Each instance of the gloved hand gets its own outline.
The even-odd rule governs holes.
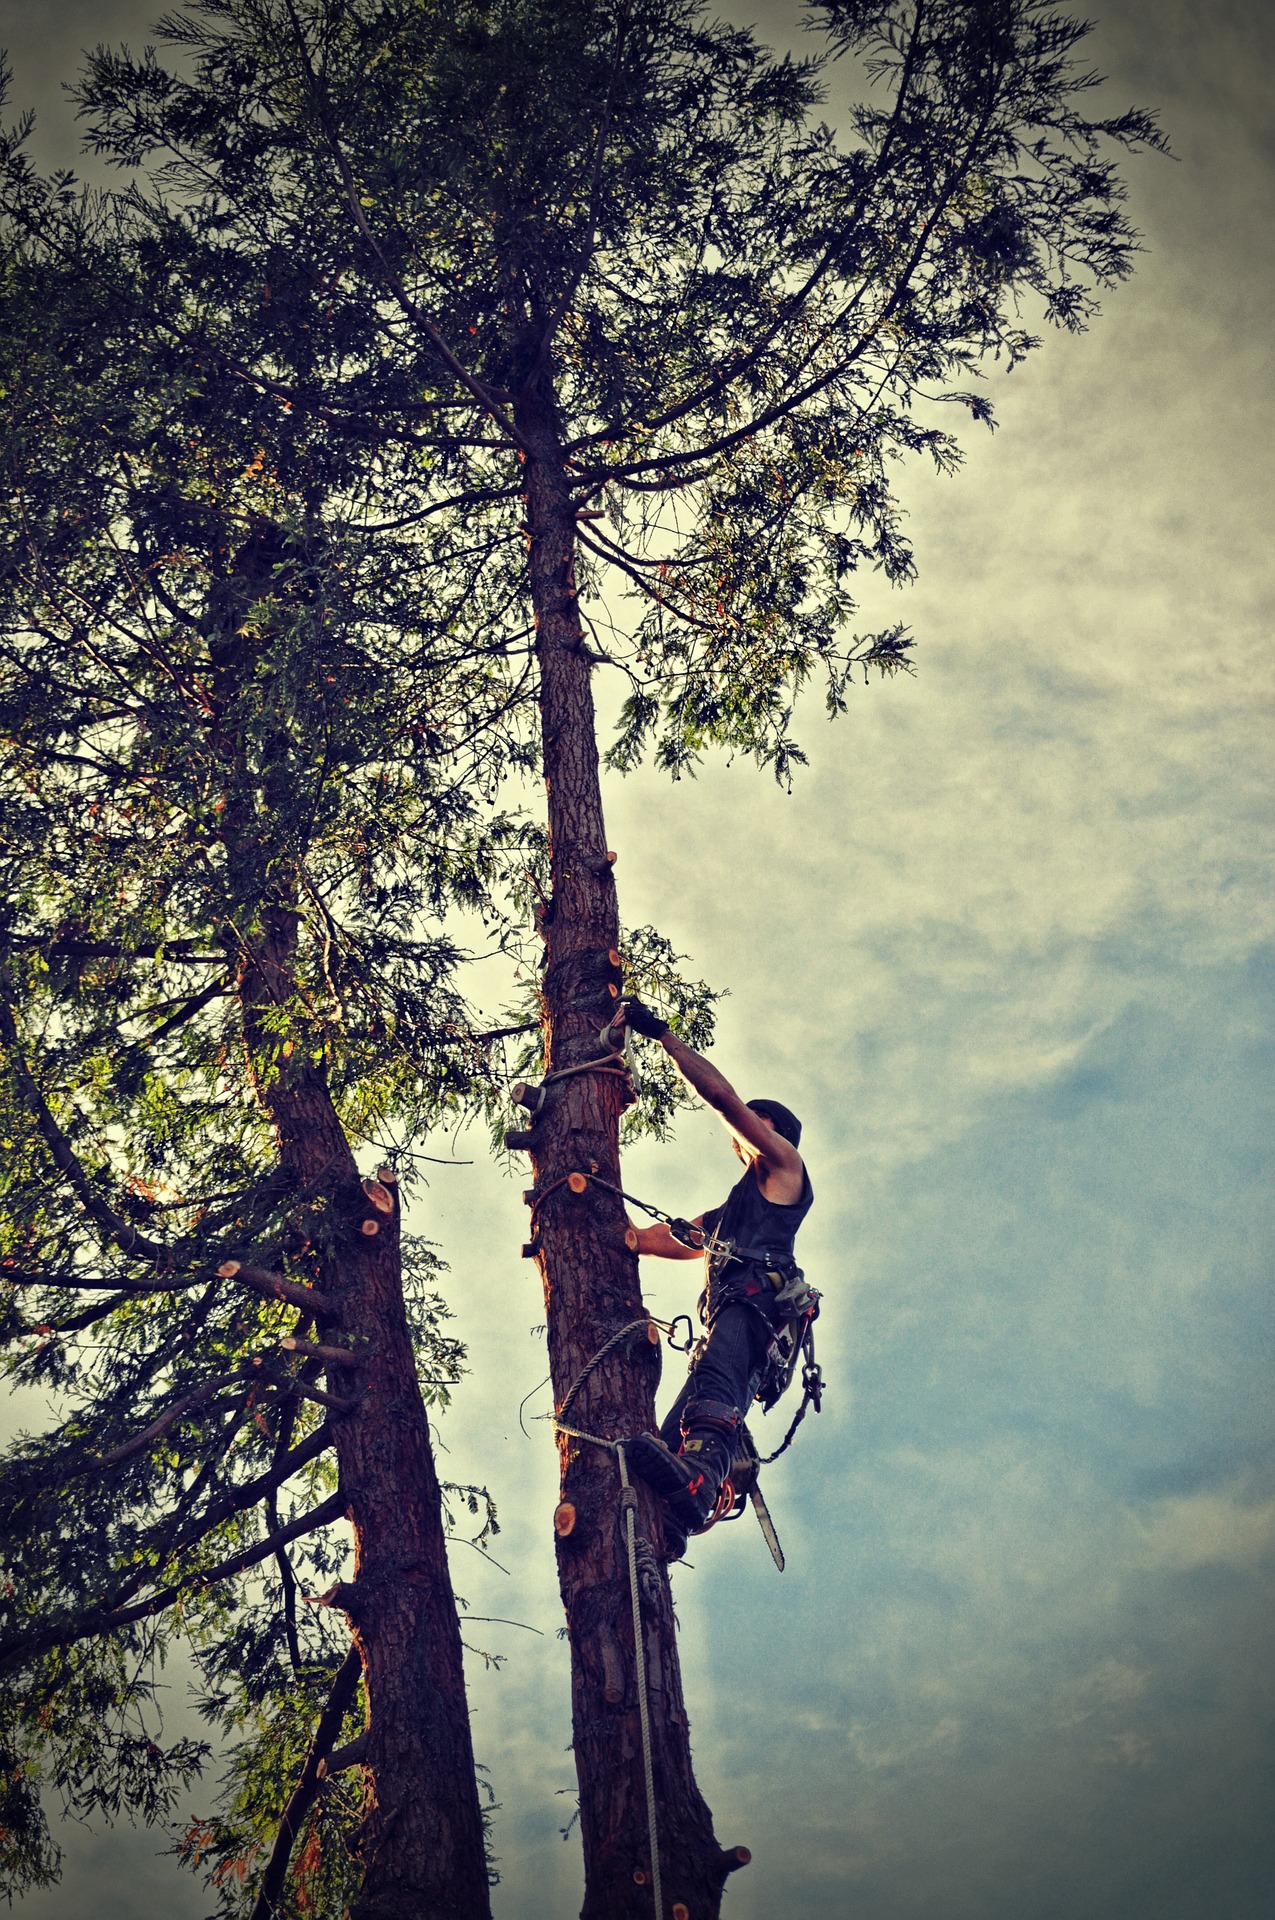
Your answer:
[[[638,999],[630,998],[623,1002],[626,1023],[641,1035],[659,1040],[670,1030],[667,1022]]]

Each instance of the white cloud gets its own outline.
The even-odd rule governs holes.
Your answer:
[[[1131,1543],[1128,1557],[1134,1568],[1180,1573],[1206,1568],[1228,1568],[1242,1573],[1275,1566],[1275,1498],[1255,1501],[1232,1487],[1172,1497],[1157,1502],[1149,1513],[1130,1514]]]

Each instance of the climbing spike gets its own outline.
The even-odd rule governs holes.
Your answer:
[[[577,1195],[585,1193],[588,1183],[588,1177],[583,1173],[574,1170],[567,1176],[566,1183],[569,1190]]]

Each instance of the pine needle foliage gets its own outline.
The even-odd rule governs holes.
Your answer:
[[[5,906],[0,924],[0,1273],[6,1372],[22,1407],[60,1410],[0,1464],[5,1583],[0,1599],[5,1883],[15,1892],[55,1877],[57,1861],[39,1805],[40,1775],[75,1813],[162,1819],[210,1753],[207,1741],[163,1742],[160,1674],[178,1642],[217,1677],[204,1708],[224,1738],[251,1723],[210,1865],[229,1910],[249,1910],[276,1837],[274,1800],[248,1789],[268,1777],[284,1800],[349,1643],[343,1617],[311,1604],[340,1574],[349,1548],[333,1440],[354,1396],[349,1376],[298,1350],[323,1338],[317,1302],[364,1196],[342,1165],[306,1181],[281,1147],[273,1091],[300,1066],[351,1155],[373,1155],[411,1186],[414,1146],[429,1126],[499,1098],[492,1043],[477,1032],[457,980],[465,956],[439,919],[487,899],[525,835],[492,806],[510,687],[422,587],[419,545],[406,578],[389,542],[354,548],[329,532],[318,509],[331,478],[262,436],[243,385],[214,384],[156,352],[140,267],[128,284],[104,244],[109,208],[77,202],[56,250],[14,246],[5,273],[5,505],[0,511],[0,868]],[[317,1911],[349,1890],[361,1792],[334,1774],[298,1834],[288,1897]],[[463,1368],[430,1247],[405,1239],[399,1280],[426,1406],[441,1413]],[[480,1490],[456,1489],[481,1544],[496,1524]]]
[[[576,568],[598,649],[630,682],[612,763],[627,768],[647,749],[676,774],[714,743],[754,755],[786,779],[799,752],[790,734],[796,696],[814,678],[837,713],[854,676],[906,667],[912,642],[900,624],[854,637],[854,575],[873,568],[902,583],[914,566],[892,482],[897,460],[914,453],[951,472],[961,455],[942,408],[992,424],[984,367],[1016,365],[1041,342],[1033,323],[1081,330],[1137,252],[1115,156],[1164,143],[1151,114],[1093,112],[1098,77],[1078,57],[1087,28],[1044,0],[820,0],[807,58],[780,57],[685,0],[212,0],[167,16],[158,30],[186,64],[99,51],[80,93],[93,149],[138,173],[117,214],[132,239],[207,288],[165,321],[175,350],[208,355],[361,478],[348,503],[354,518],[395,473],[404,522],[452,529],[452,560],[476,541],[485,580],[508,582],[517,633],[530,628],[522,574],[519,396],[547,378],[578,512]],[[854,62],[866,94],[839,137],[819,118],[828,72],[840,57]]]

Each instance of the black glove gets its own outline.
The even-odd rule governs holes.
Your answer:
[[[630,998],[624,1001],[624,1011],[627,1024],[640,1034],[655,1039],[659,1039],[669,1032],[669,1023],[639,1000]]]

